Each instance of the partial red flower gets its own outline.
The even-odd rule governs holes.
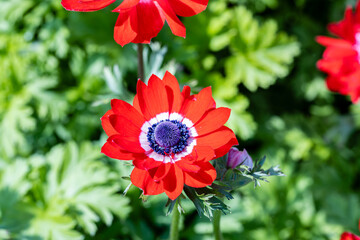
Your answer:
[[[346,232],[345,232],[341,235],[341,239],[339,240],[360,240],[360,237],[352,233]],[[360,228],[360,220],[359,222],[359,230]]]
[[[346,8],[344,19],[336,23],[329,24],[328,29],[329,31],[340,38],[332,38],[323,36],[319,36],[316,38],[317,42],[326,47],[326,49],[323,54],[323,58],[317,62],[317,67],[322,71],[326,72],[328,76],[326,80],[328,88],[332,91],[345,95],[349,95],[353,103],[358,101],[360,94],[360,0],[357,4],[355,13],[351,7]]]
[[[117,7],[112,11],[119,13],[119,14],[114,31],[114,38],[116,42],[122,46],[131,42],[136,43],[147,43],[160,32],[166,20],[173,34],[182,37],[186,37],[186,31],[185,27],[177,16],[188,17],[198,14],[207,8],[208,0],[125,0]],[[72,11],[84,11],[82,12],[95,11],[104,8],[116,1],[114,0],[62,0],[61,3],[65,9]]]
[[[149,80],[148,86],[139,80],[137,84],[137,93],[133,102],[133,106],[121,100],[113,99],[111,103],[111,109],[101,118],[103,127],[109,138],[102,148],[102,152],[112,158],[123,160],[133,160],[134,169],[131,174],[131,180],[133,184],[143,190],[143,195],[156,195],[165,192],[170,199],[176,199],[182,192],[184,185],[196,188],[204,187],[212,184],[216,177],[216,171],[209,161],[222,156],[226,154],[232,146],[237,144],[237,140],[232,130],[224,126],[230,115],[230,109],[221,107],[217,109],[210,87],[201,90],[198,94],[190,95],[190,88],[186,85],[181,92],[176,78],[167,71],[162,80],[153,74]]]

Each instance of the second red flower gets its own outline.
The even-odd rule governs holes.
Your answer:
[[[172,31],[175,35],[182,37],[186,37],[186,31],[185,27],[177,16],[188,17],[198,14],[207,8],[208,0],[125,0],[113,11],[120,13],[114,29],[114,38],[116,42],[122,46],[131,42],[136,43],[147,43],[160,32],[166,20]],[[116,1],[114,0],[62,0],[61,3],[65,9],[72,11],[81,11],[85,12],[94,11],[104,8]]]

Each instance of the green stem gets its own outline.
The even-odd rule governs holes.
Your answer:
[[[172,221],[170,231],[170,240],[178,240],[179,233],[179,224],[180,212],[178,210],[178,200],[177,200],[173,209],[172,214]]]
[[[222,234],[220,228],[220,224],[221,216],[222,212],[220,210],[216,210],[214,211],[213,220],[213,229],[215,240],[223,240]]]
[[[144,81],[144,69],[143,52],[143,44],[139,43],[138,45],[137,43],[138,51],[138,78],[142,81]]]

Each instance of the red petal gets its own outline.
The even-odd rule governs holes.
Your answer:
[[[225,108],[221,107],[223,108],[212,109],[205,113],[205,114],[200,121],[195,124],[194,126],[199,136],[209,133],[218,129],[224,125],[226,123],[230,116],[231,111],[229,108]]]
[[[180,92],[180,89],[179,84],[177,80],[174,75],[173,75],[169,72],[167,70],[163,78],[163,82],[165,85],[165,86],[169,100],[169,108],[170,112],[179,112],[183,101],[183,97]]]
[[[121,100],[116,99],[112,99],[114,100],[111,100],[111,106],[114,113],[122,116],[125,118],[127,118],[130,122],[136,126],[136,127],[141,128],[145,121],[145,118],[132,106],[126,102]]]
[[[111,124],[109,119],[109,115],[110,116],[114,114],[113,110],[110,109],[105,113],[101,119],[101,123],[104,130],[108,137],[109,136],[113,135],[118,134],[118,133]]]
[[[126,160],[143,159],[148,157],[143,153],[137,154],[135,154],[130,152],[122,148],[114,142],[112,140],[118,136],[114,135],[110,137],[109,137],[106,143],[102,146],[101,151],[103,153],[109,157],[121,160]]]
[[[137,13],[135,8],[128,11],[124,11],[120,13],[116,22],[114,29],[114,38],[116,42],[122,46],[134,41],[138,33],[138,30]]]
[[[337,39],[324,36],[318,36],[317,38],[316,36],[316,41],[320,44],[324,46],[331,46],[335,47],[344,48],[352,47],[352,44],[348,41],[341,39]]]
[[[190,96],[191,90],[189,86],[184,86],[182,91],[182,95],[184,99],[191,97]]]
[[[133,162],[133,163],[137,168],[145,170],[149,170],[155,168],[156,168],[162,165],[163,163],[159,161],[156,161],[151,158],[148,158],[148,157],[144,159],[135,159]]]
[[[347,7],[345,12],[344,19],[341,21],[337,23],[333,23],[329,24],[328,29],[331,32],[336,35],[349,41],[354,42],[355,38],[355,21],[353,11],[351,7]]]
[[[101,151],[103,153],[107,156],[111,158],[113,158],[121,160],[132,160],[133,158],[133,154],[127,151],[123,150],[119,147],[113,143],[109,142],[107,142],[102,146]]]
[[[120,135],[124,137],[130,137],[139,138],[140,132],[141,134],[141,129],[130,121],[129,120],[129,119],[123,116],[119,115],[111,115],[109,118],[112,125],[119,134]]]
[[[154,75],[152,75],[149,80],[148,87],[142,81],[138,81],[137,88],[137,95],[139,100],[139,104],[143,114],[147,120],[149,120],[157,115],[157,114],[170,111],[169,109],[167,94],[165,87],[163,83],[159,78]]]
[[[350,70],[344,70],[341,74],[337,75],[329,75],[326,81],[328,88],[332,91],[338,92],[341,94],[350,96],[353,103],[357,102],[360,96],[360,86],[359,82],[360,76],[360,66],[357,64],[351,68],[350,64],[351,63],[344,63],[344,68],[350,66]]]
[[[343,61],[339,60],[319,60],[316,64],[318,69],[324,72],[334,74],[339,74],[343,65]]]
[[[83,12],[95,11],[106,7],[116,1],[117,0],[62,0],[61,3],[63,7],[67,10],[74,11],[85,11]]]
[[[139,142],[139,137],[131,136],[125,136],[117,135],[113,135],[112,142],[113,142],[118,145],[123,149],[130,152],[135,153],[144,153],[145,150],[142,148]]]
[[[155,181],[159,181],[163,179],[168,173],[170,169],[172,164],[170,163],[165,163],[167,164],[162,163],[158,168],[154,169],[153,174],[150,172],[150,174],[153,178]]]
[[[329,75],[327,79],[326,78],[326,83],[329,89],[329,90],[333,91],[338,92],[345,95],[349,93],[351,90],[349,86],[349,82],[347,81],[347,77],[343,77],[339,76]]]
[[[184,37],[185,39],[186,33],[186,29],[182,22],[179,19],[167,0],[156,0],[157,4],[158,3],[161,8],[167,22],[173,34],[177,36]]]
[[[136,110],[140,112],[141,112],[141,109],[139,103],[138,94],[136,94],[133,100],[133,105]],[[139,81],[141,81],[140,79]]]
[[[160,11],[159,7],[152,1],[143,1],[136,5],[137,19],[137,26],[138,26],[136,38],[131,42],[136,43],[149,43],[152,38],[157,36],[163,26],[165,21],[165,17]]]
[[[344,48],[332,47],[327,47],[323,54],[323,58],[326,59],[336,59],[348,57],[352,57],[357,58],[357,52],[351,47]]]
[[[131,182],[136,186],[141,189],[144,189],[144,181],[148,174],[148,172],[147,171],[136,168],[134,168],[131,174]]]
[[[136,6],[139,2],[139,0],[124,0],[118,7],[113,10],[113,12],[124,12],[122,11]]]
[[[215,158],[216,156],[214,149],[208,146],[198,146],[198,145],[194,147],[194,151],[192,152],[196,155],[196,159],[200,160],[201,161],[209,161]]]
[[[146,195],[155,195],[160,194],[164,192],[163,183],[160,181],[154,181],[146,170],[142,170],[137,168],[134,168],[131,174],[131,181],[134,185],[143,190],[145,196]]]
[[[224,126],[213,132],[207,135],[200,136],[196,138],[198,146],[207,146],[212,148],[215,150],[215,154],[217,158],[222,156],[225,155],[230,148],[238,143],[236,139],[236,137],[232,130]]]
[[[186,172],[190,172],[197,173],[200,169],[200,167],[193,162],[185,160],[179,160],[181,161],[177,161],[175,164],[179,167],[184,171]]]
[[[355,9],[355,21],[356,23],[360,23],[360,1],[357,1],[357,3]]]
[[[189,17],[197,14],[205,10],[207,6],[208,2],[208,0],[168,0],[170,4],[174,10],[176,14],[177,15],[185,17]]]
[[[198,94],[188,97],[190,98],[185,99],[183,106],[180,112],[181,113],[187,118],[191,120],[194,124],[195,123],[203,116],[206,111],[212,108],[215,108],[216,105],[214,100],[212,97],[211,87],[209,87],[202,89]]]
[[[356,93],[350,94],[351,100],[353,104],[355,104],[359,101],[360,97],[360,91],[359,89]]]
[[[184,185],[184,174],[182,170],[175,164],[171,164],[171,168],[166,176],[163,180],[164,184],[164,189],[166,194],[170,199],[175,200],[181,193],[183,189]]]
[[[199,172],[195,173],[188,172],[184,172],[184,180],[185,184],[191,187],[199,188],[204,187],[211,185],[216,178],[216,171],[214,167],[208,162],[199,162],[201,163],[197,163],[200,168]]]
[[[343,84],[338,81],[336,77],[330,76],[326,79],[326,83],[329,90],[334,91],[338,91],[342,88]]]
[[[349,94],[351,98],[351,100],[354,104],[358,102],[360,95],[360,85],[359,81],[360,77],[360,66],[358,66],[356,71],[347,77],[346,78],[347,83],[348,81],[349,89]]]
[[[348,232],[344,232],[341,236],[341,239],[339,240],[360,240],[360,237],[357,236],[353,234]]]
[[[228,153],[231,147],[239,144],[234,134],[234,137],[229,140],[230,141],[226,143],[226,144],[221,147],[217,149],[215,149],[215,158],[218,158],[223,156]]]

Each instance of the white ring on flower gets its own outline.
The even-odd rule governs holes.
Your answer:
[[[178,113],[173,113],[169,114],[169,112],[165,112],[158,114],[154,117],[148,121],[145,121],[141,128],[141,132],[139,136],[139,142],[142,148],[145,150],[145,154],[150,158],[154,159],[156,161],[160,161],[164,163],[175,162],[180,160],[184,157],[192,153],[193,149],[197,142],[195,138],[199,135],[196,130],[192,121]],[[163,120],[176,120],[186,125],[189,131],[190,138],[187,141],[188,144],[182,152],[174,154],[174,157],[166,156],[157,153],[151,148],[147,138],[148,130],[153,125]]]

